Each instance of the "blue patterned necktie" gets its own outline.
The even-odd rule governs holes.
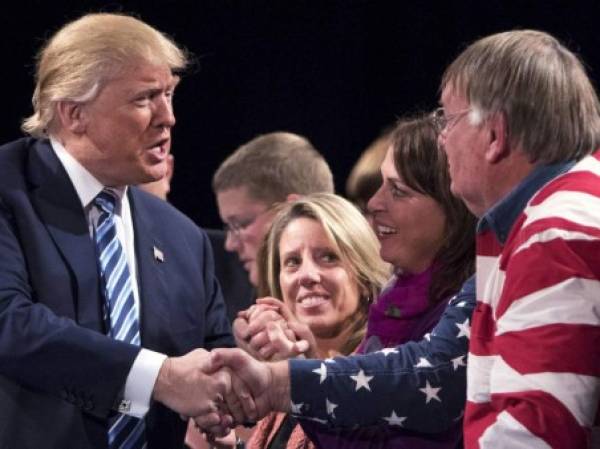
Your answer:
[[[127,262],[127,257],[117,236],[114,215],[117,198],[115,194],[109,190],[105,189],[95,197],[94,204],[100,212],[94,234],[105,301],[103,308],[105,322],[107,323],[108,335],[115,339],[127,342],[136,345],[140,345],[140,333],[137,307],[134,299],[130,274]],[[108,434],[110,449],[136,449],[145,447],[144,420],[122,414],[118,414],[114,419],[110,420],[110,426]]]

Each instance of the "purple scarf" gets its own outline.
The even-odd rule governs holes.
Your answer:
[[[449,298],[431,306],[428,300],[429,289],[433,267],[419,274],[399,274],[391,279],[369,311],[367,330],[365,337],[357,350],[358,354],[372,352],[388,347],[394,347],[405,342],[420,339],[435,326],[446,307]],[[305,432],[318,448],[340,449],[454,449],[461,446],[462,436],[461,423],[442,433],[428,435],[394,429],[386,426],[378,426],[346,430],[337,430],[325,429],[313,423],[301,420],[301,425]]]

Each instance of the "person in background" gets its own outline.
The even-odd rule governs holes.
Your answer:
[[[367,204],[370,199],[381,186],[382,180],[380,168],[390,144],[390,135],[393,128],[389,128],[382,132],[380,136],[368,146],[361,155],[353,167],[346,181],[346,197],[355,204],[365,215],[369,216],[369,212],[367,208]]]
[[[475,218],[451,192],[446,157],[437,149],[437,131],[435,121],[429,116],[419,116],[414,118],[400,120],[390,133],[388,150],[381,166],[382,184],[368,203],[371,220],[381,244],[380,257],[393,266],[394,275],[381,295],[374,301],[369,310],[367,334],[358,349],[358,353],[374,352],[424,338],[438,322],[450,299],[474,271],[474,242]],[[394,448],[442,448],[453,449],[460,446],[462,436],[461,423],[459,419],[446,430],[430,435],[404,432],[391,426],[381,425],[358,429],[330,432],[310,422],[301,423],[318,447]],[[435,363],[423,358],[418,361],[421,366],[436,369]],[[367,389],[368,381],[373,378],[361,370],[357,376],[365,380]],[[464,397],[457,407],[464,405]],[[301,335],[302,339],[308,340],[307,335]]]
[[[216,196],[220,217],[225,224],[226,234],[225,247],[228,251],[236,252],[248,275],[250,281],[255,287],[258,282],[258,269],[256,260],[259,248],[273,218],[272,206],[310,193],[334,191],[333,176],[327,163],[307,139],[301,136],[286,132],[273,132],[255,138],[240,147],[223,162],[213,176],[213,190]]]
[[[226,232],[221,229],[205,229],[213,250],[215,269],[215,274],[219,282],[227,309],[227,316],[231,324],[236,318],[239,311],[244,310],[251,306],[254,302],[255,298],[255,288],[249,281],[247,273],[236,254],[230,252],[225,249]]]
[[[32,136],[3,145],[0,150],[0,335],[0,447],[30,449],[43,447],[89,449],[181,447],[186,426],[180,415],[193,416],[214,410],[229,387],[230,378],[223,373],[208,376],[202,370],[210,360],[203,348],[234,345],[219,287],[214,276],[211,249],[205,234],[169,204],[134,187],[166,176],[174,117],[172,97],[188,58],[172,40],[136,18],[117,14],[88,14],[62,27],[49,40],[38,56],[32,115],[23,122],[23,129]]]

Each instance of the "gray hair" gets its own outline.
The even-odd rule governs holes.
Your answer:
[[[532,162],[550,163],[580,158],[597,148],[600,141],[600,107],[597,95],[579,59],[556,39],[547,33],[529,30],[498,33],[476,41],[460,54],[444,73],[441,87],[450,86],[455,92],[464,96],[474,108],[480,112],[483,118],[496,113],[504,113],[507,123],[509,143],[519,146]]]

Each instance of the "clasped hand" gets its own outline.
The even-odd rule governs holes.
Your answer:
[[[233,325],[234,333],[238,347],[242,348],[259,360],[284,360],[302,355],[311,358],[317,357],[315,339],[308,326],[298,320],[286,305],[280,300],[270,297],[265,297],[257,300],[255,305],[244,311],[238,313],[238,316]]]

